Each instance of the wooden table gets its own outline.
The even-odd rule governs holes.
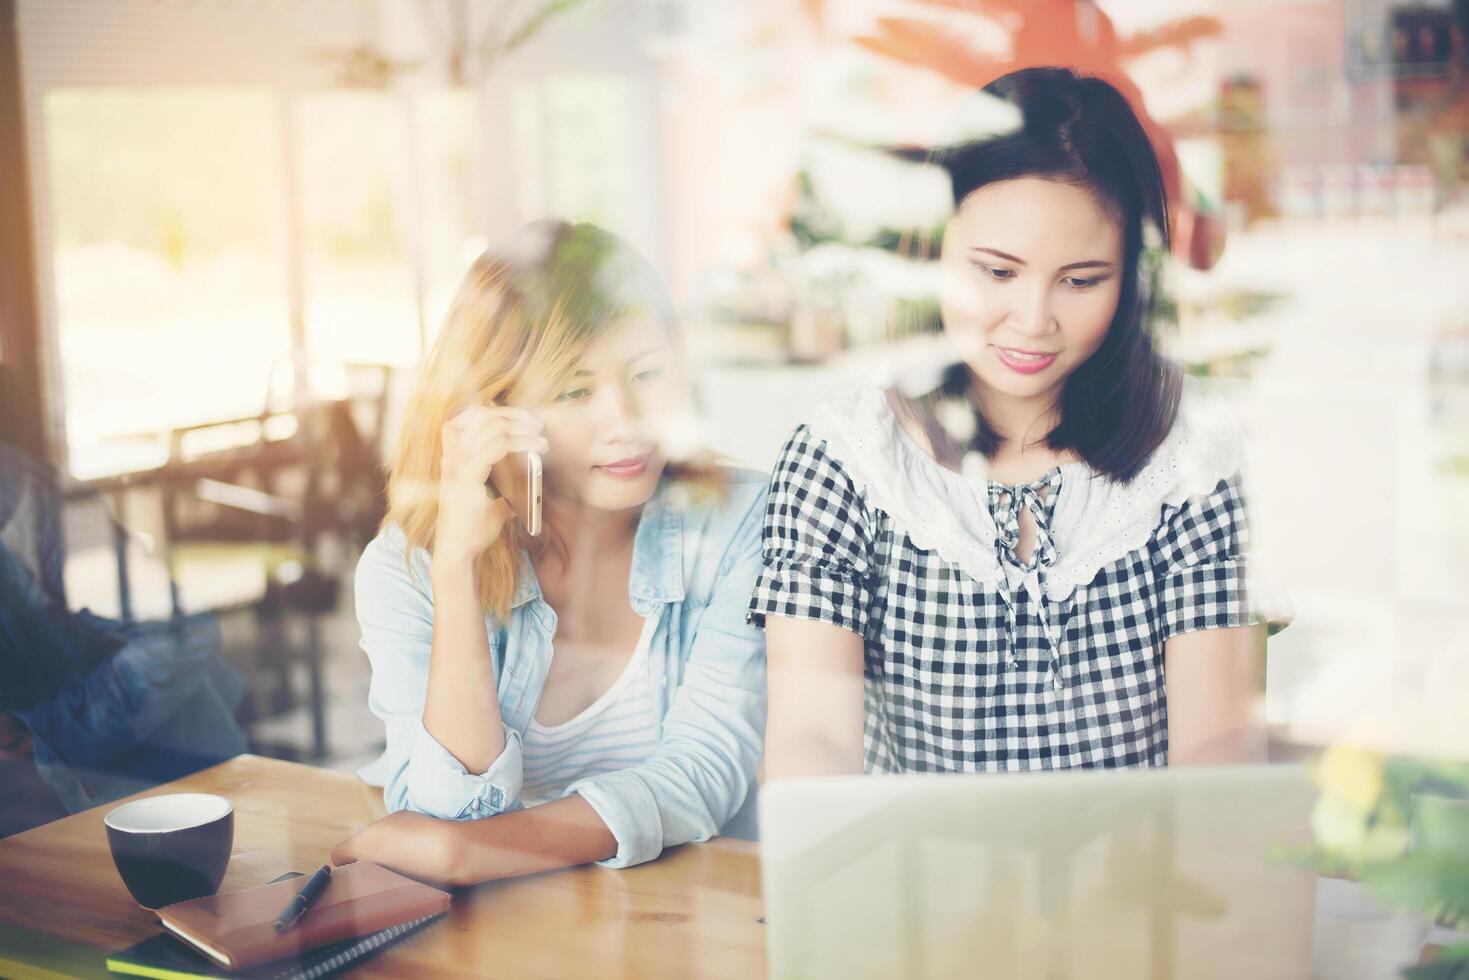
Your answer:
[[[588,867],[481,886],[456,893],[449,917],[365,964],[356,975],[413,978],[483,976],[552,977],[598,976],[759,977],[766,971],[757,847],[749,842],[721,839],[671,850],[655,862],[622,871]],[[160,926],[128,894],[112,863],[102,823],[110,803],[0,841],[0,975],[106,976],[104,955],[157,933]],[[219,793],[235,801],[236,823],[233,853],[222,891],[260,885],[287,871],[307,871],[327,861],[331,847],[356,828],[384,813],[380,791],[344,774],[248,754],[140,795],[187,791]]]

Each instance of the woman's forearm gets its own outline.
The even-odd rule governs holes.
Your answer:
[[[432,648],[423,719],[426,730],[472,774],[484,773],[504,750],[504,736],[492,659],[472,559],[442,560],[436,557],[431,572],[434,597]]]
[[[569,867],[608,859],[616,855],[618,847],[615,837],[589,803],[577,793],[546,804],[499,814],[489,818],[456,823],[453,830],[459,837],[454,885],[466,885]]]
[[[818,775],[859,774],[863,773],[863,748],[860,728],[855,730],[855,735],[839,739],[833,738],[827,732],[804,725],[783,725],[774,721],[767,725],[767,751],[764,764],[765,780]]]

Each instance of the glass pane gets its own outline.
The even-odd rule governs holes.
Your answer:
[[[518,87],[513,105],[521,199],[532,214],[547,214],[575,221],[590,221],[627,235],[636,224],[631,213],[637,199],[631,179],[634,153],[632,83],[618,75],[585,73],[558,73]]]
[[[89,88],[52,90],[44,99],[57,303],[70,469],[81,478],[159,463],[167,446],[154,439],[125,438],[201,421],[252,414],[263,405],[271,363],[289,352],[289,331],[276,235],[278,153],[275,101],[269,93],[256,89]]]
[[[405,364],[414,361],[419,351],[418,303],[412,261],[408,120],[401,96],[377,92],[333,91],[306,94],[297,101],[296,115],[304,241],[304,280],[308,354],[313,363],[371,362]]]
[[[430,343],[442,321],[460,277],[485,246],[485,239],[477,232],[475,188],[476,174],[475,141],[478,133],[476,96],[468,89],[450,89],[426,93],[415,102],[420,173],[416,182],[421,198],[422,258],[425,282],[424,311],[427,335]]]

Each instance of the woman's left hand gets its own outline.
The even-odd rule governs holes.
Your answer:
[[[450,885],[460,884],[463,871],[460,860],[459,833],[463,826],[456,821],[439,819],[407,811],[398,811],[369,824],[335,847],[331,854],[332,864],[338,866],[361,860],[369,861],[415,878]]]

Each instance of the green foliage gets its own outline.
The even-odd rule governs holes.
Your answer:
[[[803,169],[797,172],[797,203],[790,220],[791,231],[800,251],[807,251],[819,245],[829,243],[842,243],[849,244],[839,219],[820,201],[815,191],[814,182],[809,172]]]
[[[866,244],[892,253],[937,259],[939,247],[947,225],[942,223],[929,228],[906,230],[883,228],[874,233]]]
[[[938,332],[942,327],[938,300],[932,297],[913,298],[907,297],[898,297],[893,302],[891,313],[891,321],[898,336],[903,337]]]
[[[586,0],[550,0],[530,16],[505,39],[502,50],[507,53],[515,50],[527,42],[539,32],[549,20],[574,8],[583,4]]]
[[[1402,975],[1408,980],[1469,980],[1469,942],[1442,949],[1434,962],[1406,968]]]
[[[932,258],[937,258],[937,247],[943,236],[946,225],[942,223],[926,228],[880,228],[865,238],[855,238],[832,210],[820,199],[810,172],[803,169],[797,172],[797,202],[791,218],[791,231],[799,249],[804,252],[823,244],[840,244],[858,247],[869,247],[896,254],[909,254],[915,243],[932,245]]]
[[[1210,312],[1216,312],[1228,319],[1236,321],[1245,321],[1271,311],[1281,305],[1288,297],[1283,293],[1260,290],[1234,289],[1217,294],[1210,308]]]
[[[1145,326],[1156,335],[1177,329],[1179,322],[1179,306],[1165,284],[1169,258],[1167,252],[1159,245],[1145,245],[1139,257],[1139,272],[1143,294],[1152,304],[1152,316]]]
[[[1391,908],[1423,912],[1454,929],[1469,929],[1469,861],[1439,852],[1428,852],[1413,850],[1393,862],[1368,864],[1362,871],[1362,882],[1378,899]]]
[[[1353,876],[1384,904],[1399,911],[1423,914],[1457,930],[1469,929],[1469,764],[1449,760],[1386,756],[1367,750],[1339,745],[1328,750],[1316,763],[1315,778],[1321,792],[1312,815],[1316,866],[1328,873]],[[1440,962],[1405,973],[1421,980],[1469,976],[1462,971],[1469,957],[1468,943],[1451,948]]]

